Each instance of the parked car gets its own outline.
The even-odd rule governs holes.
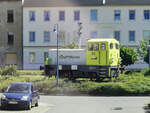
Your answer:
[[[38,106],[38,102],[39,96],[38,92],[35,87],[33,83],[19,82],[17,83],[12,83],[8,88],[5,93],[2,94],[1,99],[1,108],[3,109],[7,109],[7,107],[12,107],[16,106],[17,108],[21,108],[20,107],[25,109],[30,110],[32,106],[36,106],[36,107]]]

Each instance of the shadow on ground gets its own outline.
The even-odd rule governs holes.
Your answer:
[[[16,112],[21,111],[28,111],[24,109],[23,108],[11,107],[10,107],[6,109],[2,109],[0,105],[0,111],[18,111]]]
[[[150,103],[148,104],[146,104],[143,108],[145,112],[146,113],[150,113]]]

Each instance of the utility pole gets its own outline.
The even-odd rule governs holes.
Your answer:
[[[59,76],[59,64],[58,51],[58,24],[55,24],[54,26],[54,30],[52,30],[56,33],[57,43],[57,65],[56,78],[56,86],[60,85],[59,84],[59,80],[58,82]]]
[[[149,39],[148,48],[148,57],[149,59],[148,58],[149,67],[150,69],[150,41]]]
[[[82,27],[82,22],[78,22],[78,32],[79,42],[78,47],[81,48],[81,37],[82,31],[81,33]]]

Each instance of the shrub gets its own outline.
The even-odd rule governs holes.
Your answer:
[[[145,39],[147,40],[142,40],[140,41],[140,45],[137,50],[137,51],[139,55],[145,62],[149,63],[149,59],[148,48],[148,40],[150,39]]]
[[[20,75],[17,73],[17,67],[14,65],[9,65],[11,66],[6,66],[3,68],[1,68],[0,74],[3,75],[7,75],[16,76]]]
[[[146,69],[141,70],[141,74],[146,75],[150,75],[150,68],[146,68]]]
[[[122,61],[121,62],[121,66],[127,66],[133,64],[137,61],[138,57],[137,59],[138,55],[137,52],[134,51],[134,48],[129,47],[125,47],[121,46],[120,49],[120,54]]]
[[[45,73],[43,71],[35,70],[18,70],[19,75],[43,75]]]

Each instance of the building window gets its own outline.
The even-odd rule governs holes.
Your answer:
[[[74,21],[79,21],[80,19],[80,11],[74,11]]]
[[[150,10],[144,10],[144,19],[146,20],[150,20]]]
[[[91,21],[97,21],[98,17],[98,15],[97,10],[91,10],[91,15],[90,13],[91,19]]]
[[[120,31],[114,31],[114,38],[119,41],[120,41]]]
[[[129,20],[135,20],[135,10],[130,10],[129,13]]]
[[[5,62],[7,62],[4,64],[9,65],[17,65],[17,57],[16,53],[6,53],[5,60],[6,58]]]
[[[45,31],[44,34],[44,42],[49,42],[50,40],[50,32],[49,31]]]
[[[93,32],[91,32],[91,38],[97,38],[97,32],[95,31]]]
[[[31,21],[35,21],[35,11],[30,11],[29,14],[29,20]]]
[[[14,21],[14,14],[13,10],[8,10],[7,13],[7,22],[9,23],[13,23]]]
[[[35,32],[29,32],[29,41],[31,42],[35,42]]]
[[[143,32],[143,36],[144,35],[143,37],[145,39],[143,40],[148,39],[150,40],[150,31],[147,30]]]
[[[50,21],[50,12],[48,11],[44,11],[44,21]]]
[[[59,21],[65,21],[65,12],[64,11],[60,11],[59,14]]]
[[[135,31],[129,31],[129,41],[133,42],[134,40],[135,42]]]
[[[59,31],[59,37],[58,35],[59,39],[59,42],[61,42],[65,43],[65,32],[63,31]]]
[[[35,63],[35,52],[30,52],[29,55],[29,62],[31,63]]]
[[[116,21],[120,21],[121,11],[119,10],[115,10],[114,13],[114,20]]]
[[[46,58],[50,57],[49,56],[48,52],[44,52],[44,61],[46,61]]]
[[[14,43],[14,34],[11,32],[9,32],[8,35],[8,45],[13,45]]]

